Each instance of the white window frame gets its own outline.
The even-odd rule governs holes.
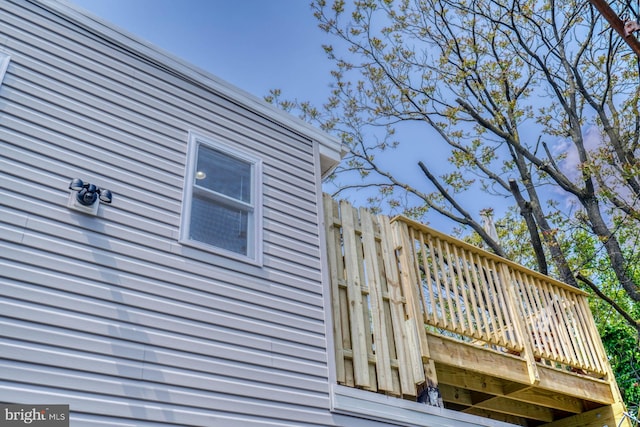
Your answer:
[[[258,265],[262,265],[263,252],[262,231],[262,160],[257,157],[237,148],[213,138],[194,132],[189,132],[182,208],[180,232],[179,240],[181,244],[227,257]],[[205,146],[222,152],[227,155],[250,164],[252,172],[251,213],[247,226],[247,256],[236,252],[190,238],[190,222],[198,152],[199,146]]]

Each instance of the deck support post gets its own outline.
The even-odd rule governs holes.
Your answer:
[[[406,300],[407,319],[411,326],[407,326],[416,331],[408,335],[417,335],[417,342],[422,361],[425,382],[417,383],[418,401],[433,406],[443,407],[443,401],[439,390],[435,364],[431,358],[427,338],[422,311],[422,303],[419,291],[415,288],[420,285],[419,269],[417,263],[412,254],[408,228],[405,222],[393,222],[395,245],[399,255],[401,283]],[[414,260],[413,264],[408,261]]]
[[[518,293],[515,282],[512,278],[507,265],[501,263],[500,274],[500,279],[507,292],[508,304],[507,304],[511,317],[514,321],[515,330],[522,341],[524,347],[522,355],[527,364],[527,368],[530,382],[533,386],[540,382],[540,378],[536,363],[533,346],[532,338],[523,320],[526,314],[522,312],[522,303],[519,302]]]

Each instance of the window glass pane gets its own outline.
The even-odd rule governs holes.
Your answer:
[[[252,164],[234,157],[212,148],[200,144],[198,151],[198,155],[196,171],[196,178],[195,185],[204,187],[227,196],[247,203],[251,203],[251,182]]]
[[[248,239],[247,232],[248,228],[249,213],[241,209],[228,207],[209,199],[194,194],[192,201],[190,236],[191,239],[216,246],[231,251],[245,255],[247,255]]]

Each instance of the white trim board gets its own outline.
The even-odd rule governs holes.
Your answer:
[[[10,57],[7,53],[1,52],[0,53],[0,85],[1,85],[9,65],[10,61]]]
[[[513,427],[513,424],[503,422],[442,408],[435,407],[372,392],[339,385],[332,385],[331,396],[332,411],[342,414],[379,421],[401,426],[440,427]]]

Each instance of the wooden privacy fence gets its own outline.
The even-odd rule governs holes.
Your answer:
[[[537,382],[536,363],[603,377],[607,374],[606,357],[589,309],[585,293],[574,288],[402,217],[391,219],[382,215],[374,215],[365,209],[357,209],[345,202],[336,202],[326,195],[324,200],[338,383],[410,398],[416,396],[418,386],[430,378],[435,368],[429,364],[428,333],[452,337],[472,345],[481,346],[523,358],[529,362],[531,383]]]
[[[416,386],[424,382],[425,378],[420,350],[417,344],[418,336],[416,324],[406,312],[407,300],[399,280],[400,272],[396,259],[392,228],[389,219],[383,216],[375,216],[365,209],[357,210],[345,202],[338,203],[325,194],[324,202],[331,289],[337,372],[337,379],[340,384],[398,395],[416,396]]]

